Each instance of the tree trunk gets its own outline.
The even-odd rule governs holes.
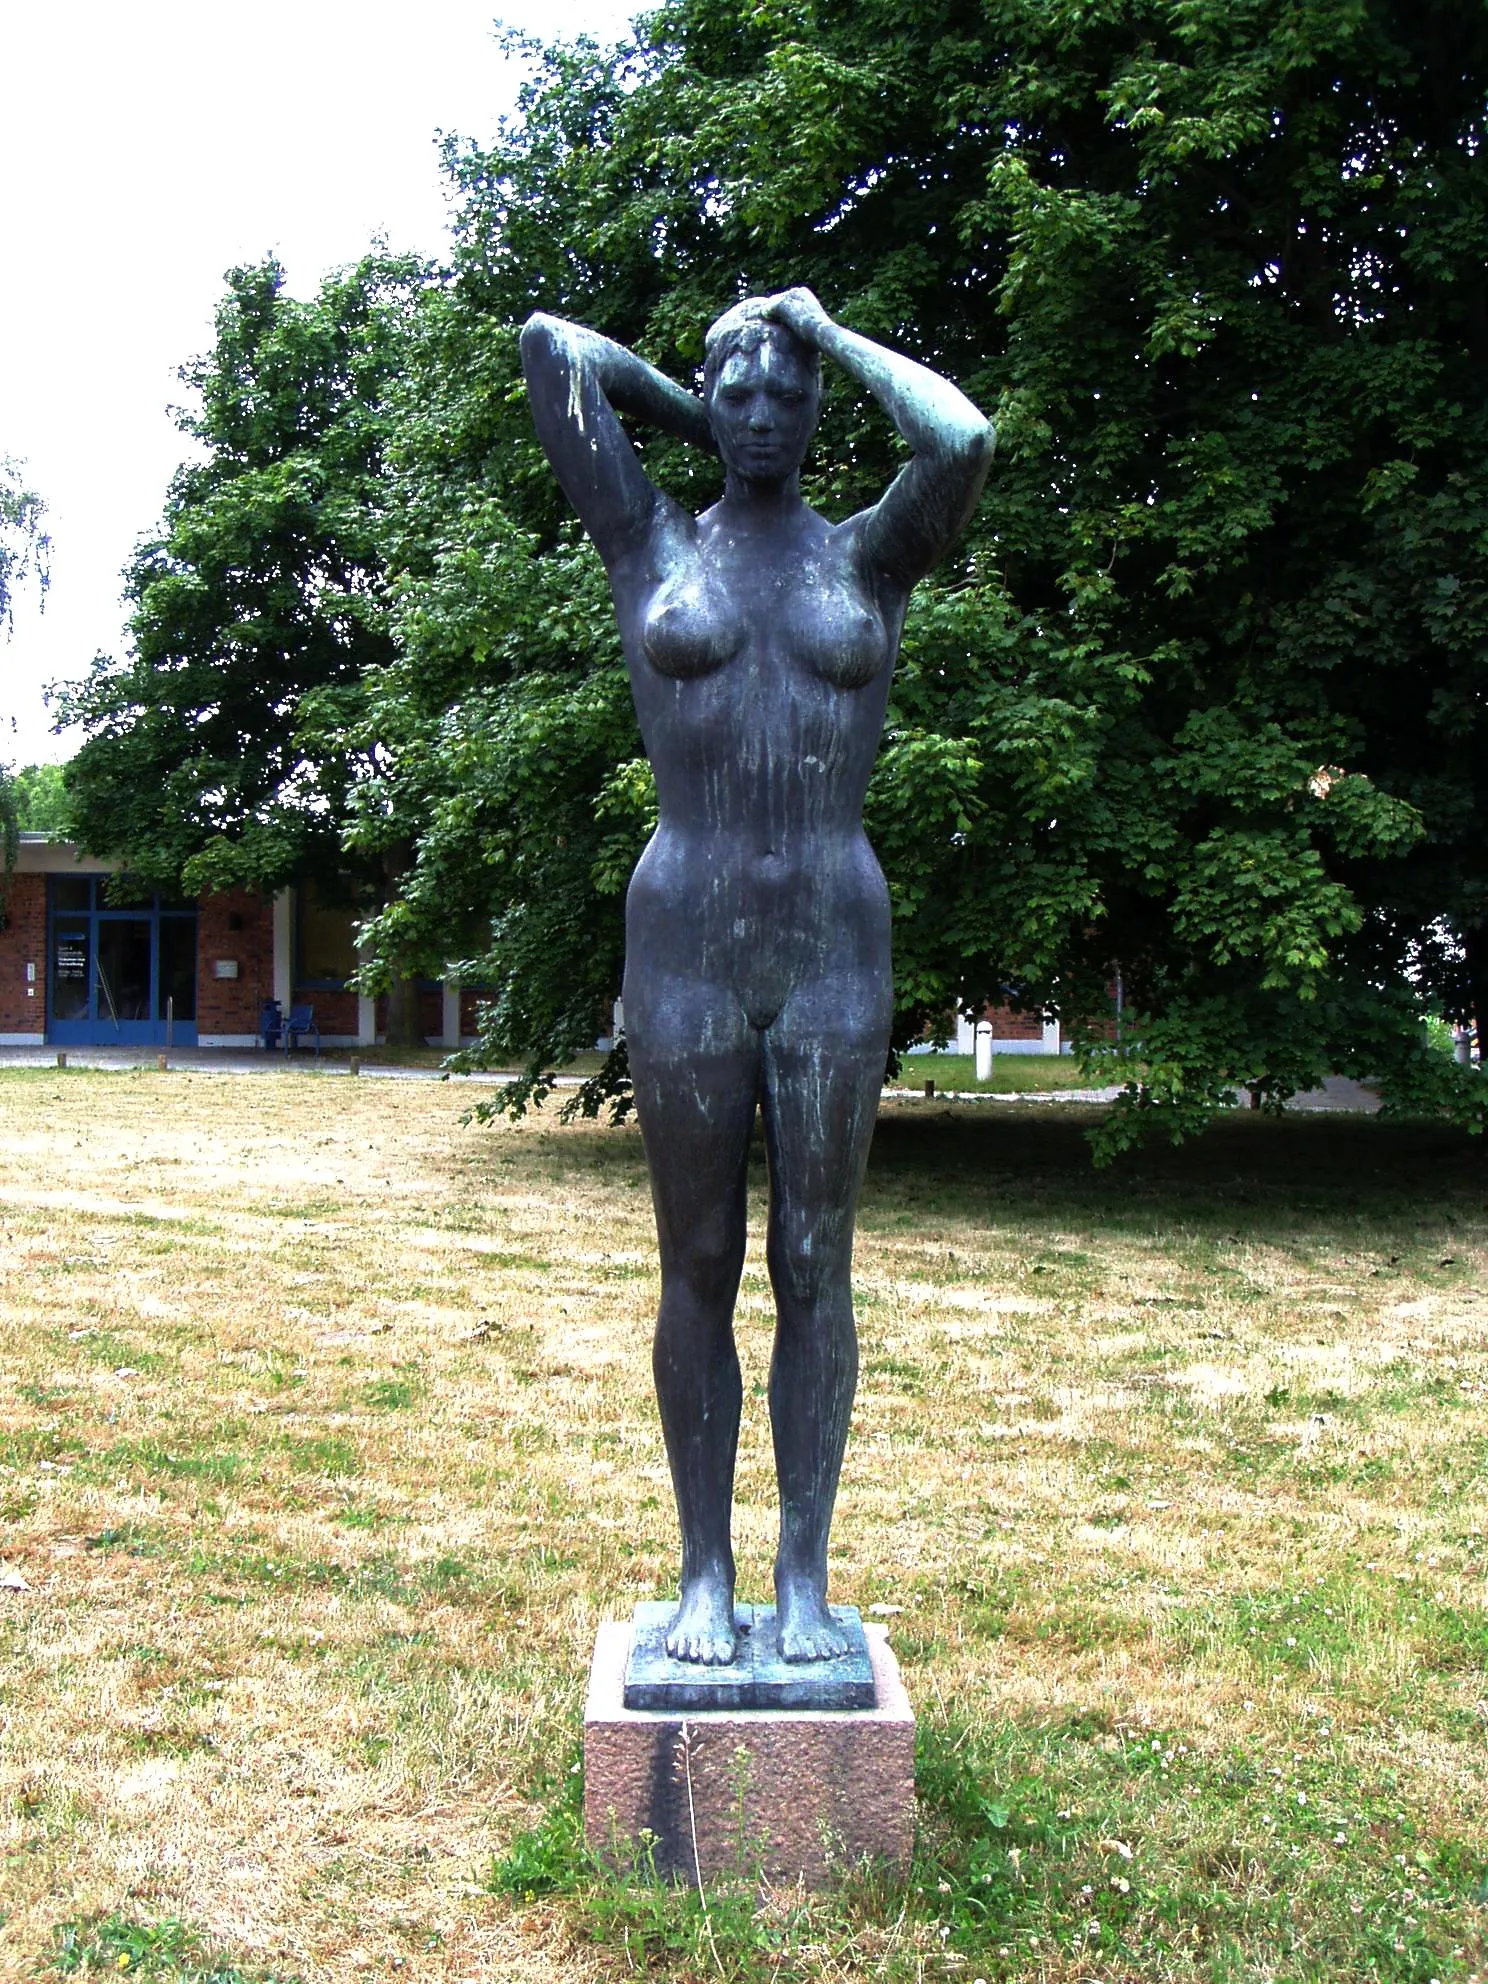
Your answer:
[[[406,1047],[425,1045],[425,1036],[420,1017],[420,996],[418,982],[413,976],[399,976],[392,978],[387,997],[386,1041],[389,1046]]]
[[[426,1044],[420,1019],[420,997],[416,977],[398,972],[392,977],[387,996],[386,1042],[390,1047],[414,1047]],[[402,877],[412,862],[412,849],[406,842],[384,850],[383,858],[384,904],[393,901],[400,891]]]

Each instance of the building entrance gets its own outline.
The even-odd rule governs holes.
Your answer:
[[[152,896],[132,905],[115,907],[104,898],[105,875],[69,875],[49,877],[48,931],[47,1040],[60,1045],[195,1045],[197,1040],[197,911]]]

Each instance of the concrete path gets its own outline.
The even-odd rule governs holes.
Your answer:
[[[1115,1101],[1122,1091],[1114,1086],[1080,1089],[1001,1091],[954,1091],[937,1089],[934,1097],[925,1097],[920,1090],[885,1090],[900,1100],[986,1102],[1036,1104],[1106,1105]],[[1308,1113],[1329,1112],[1375,1114],[1381,1106],[1378,1095],[1367,1085],[1344,1077],[1328,1077],[1319,1088],[1298,1093],[1285,1105],[1287,1110]],[[1249,1090],[1238,1090],[1241,1108],[1249,1106]]]
[[[279,1052],[209,1048],[116,1048],[87,1046],[66,1048],[0,1047],[0,1071],[14,1067],[57,1068],[59,1052],[66,1054],[66,1067],[121,1071],[157,1069],[159,1056],[164,1052],[169,1069],[239,1075],[271,1076],[288,1072],[346,1078],[351,1072],[345,1049],[317,1057],[312,1051],[296,1051],[291,1057]],[[360,1078],[407,1080],[440,1080],[498,1082],[512,1079],[512,1074],[487,1070],[473,1075],[448,1075],[439,1067],[361,1063]],[[578,1084],[579,1077],[560,1077],[560,1083]]]
[[[1381,1107],[1380,1098],[1368,1085],[1347,1077],[1334,1076],[1326,1078],[1320,1088],[1300,1093],[1287,1104],[1289,1109],[1311,1112],[1377,1113]]]

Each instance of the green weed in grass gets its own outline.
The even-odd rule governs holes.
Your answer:
[[[451,1603],[474,1605],[483,1601],[484,1582],[463,1560],[451,1555],[413,1561],[383,1551],[352,1560],[304,1558],[293,1553],[248,1547],[213,1549],[197,1543],[183,1555],[184,1569],[193,1577],[287,1593],[322,1591],[342,1595],[354,1601],[377,1598],[399,1605],[414,1605],[432,1598]],[[130,1525],[118,1531],[105,1532],[113,1547],[128,1548],[132,1554],[156,1553],[161,1547],[155,1539],[140,1541]]]
[[[416,1377],[400,1376],[380,1379],[369,1383],[364,1389],[363,1395],[367,1404],[379,1410],[402,1410],[412,1407],[420,1397],[422,1386]]]
[[[178,1442],[168,1445],[154,1438],[117,1442],[89,1453],[77,1466],[84,1479],[103,1480],[134,1472],[219,1486],[235,1484],[250,1468],[243,1454],[209,1444],[193,1444],[190,1430],[183,1428]]]
[[[312,1438],[285,1436],[281,1443],[281,1450],[290,1468],[297,1474],[310,1474],[329,1479],[350,1478],[362,1472],[359,1454],[354,1442],[342,1436],[326,1435]]]
[[[55,1934],[51,1968],[65,1976],[141,1978],[149,1984],[298,1984],[298,1980],[254,1968],[246,1969],[210,1947],[190,1926],[172,1918],[156,1924],[143,1924],[115,1915],[60,1925]]]
[[[164,1534],[155,1527],[133,1522],[110,1524],[86,1538],[86,1549],[102,1553],[115,1552],[138,1558],[152,1558],[168,1554],[171,1546]]]
[[[42,1409],[67,1403],[74,1396],[68,1387],[37,1383],[22,1383],[16,1387],[16,1396],[23,1401]]]
[[[407,1517],[382,1511],[376,1507],[364,1505],[349,1505],[334,1512],[334,1519],[341,1527],[357,1530],[375,1530],[395,1523],[408,1521]]]
[[[116,1370],[124,1368],[144,1373],[154,1373],[168,1368],[175,1362],[173,1358],[134,1339],[111,1331],[93,1329],[80,1336],[76,1342],[77,1353],[93,1364]]]

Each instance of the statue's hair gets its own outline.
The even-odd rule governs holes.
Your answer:
[[[813,388],[820,391],[821,357],[819,351],[803,342],[784,324],[766,317],[765,311],[773,299],[769,297],[748,297],[733,306],[716,320],[705,334],[704,399],[711,395],[722,366],[735,353],[753,351],[767,341],[776,341],[795,348],[806,364]]]

